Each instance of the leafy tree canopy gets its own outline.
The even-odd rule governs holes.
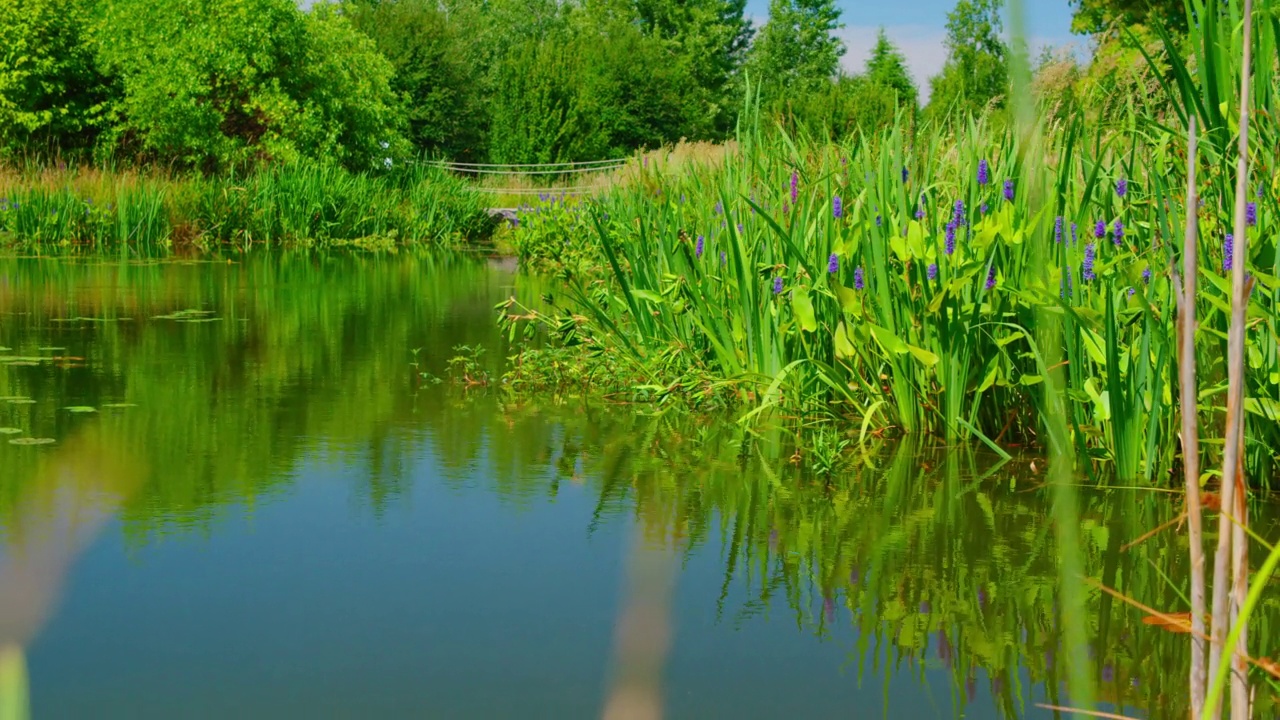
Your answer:
[[[839,67],[839,61],[845,52],[844,44],[832,33],[844,26],[839,22],[840,12],[833,0],[771,0],[769,20],[761,29],[750,52],[749,66],[760,83],[766,98],[777,98],[784,93],[793,94],[821,89],[823,84],[832,81]]]
[[[328,5],[320,5],[303,15],[291,0],[115,0],[107,5],[98,30],[99,57],[105,69],[117,78],[122,90],[113,132],[123,148],[209,169],[239,166],[264,160],[333,159],[352,167],[368,167],[400,149],[395,97],[389,85],[394,69],[367,38]]]

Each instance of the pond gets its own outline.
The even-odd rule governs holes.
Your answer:
[[[826,479],[804,472],[787,432],[749,432],[731,418],[690,418],[634,406],[514,400],[493,389],[434,382],[461,346],[483,349],[475,372],[499,375],[504,353],[493,306],[514,292],[535,299],[547,286],[501,265],[467,257],[301,254],[202,262],[115,263],[28,259],[0,261],[0,503],[0,718],[630,717],[723,718],[1054,718],[1041,704],[1070,706],[1058,589],[1060,565],[1041,462],[907,443],[877,443],[857,452],[848,470]],[[1086,576],[1160,610],[1181,610],[1186,539],[1172,529],[1125,547],[1178,512],[1171,495],[1151,491],[1079,489],[1080,559]],[[1103,708],[1132,717],[1185,717],[1186,637],[1144,624],[1142,612],[1089,585],[1085,610],[1089,644],[1079,649]],[[1271,605],[1250,631],[1259,648],[1271,645]]]

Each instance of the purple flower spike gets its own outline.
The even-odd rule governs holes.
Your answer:
[[[854,272],[854,286],[856,290],[860,290],[864,289],[864,273],[862,267],[858,266]]]
[[[932,281],[936,279],[938,272],[938,267],[936,263],[930,263],[927,269],[927,276],[930,281]]]
[[[985,285],[985,289],[990,290],[994,288],[996,283],[996,269],[993,264],[989,269]]]
[[[925,216],[925,212],[923,207],[919,207],[915,213],[915,220],[923,220]]]
[[[842,218],[843,212],[842,201],[839,196],[833,197],[832,208],[833,217],[836,219]]]
[[[1071,225],[1071,242],[1074,246],[1078,241],[1077,230],[1077,223],[1073,222]]]
[[[792,204],[796,203],[798,199],[798,172],[793,171],[790,178],[790,195]]]
[[[1056,243],[1060,244],[1062,243],[1064,219],[1062,216],[1058,216],[1055,221],[1054,234]]]
[[[1150,267],[1143,269],[1142,278],[1144,284],[1149,284],[1152,276],[1152,272]]]
[[[720,262],[722,266],[727,265],[727,256],[725,251],[720,251]]]
[[[954,220],[946,225],[946,232],[945,253],[950,256],[954,253],[956,241],[956,226]]]
[[[1123,198],[1127,195],[1128,187],[1128,182],[1126,178],[1120,178],[1116,185],[1116,193],[1118,197]]]
[[[772,291],[776,295],[782,294],[783,289],[783,278],[780,276],[774,278]]]
[[[986,159],[982,159],[979,163],[977,174],[977,180],[980,185],[985,185],[989,183],[990,177],[989,165]]]
[[[983,203],[980,207],[980,214],[984,215],[988,213],[989,208],[987,204]]]
[[[1084,282],[1088,283],[1093,281],[1096,277],[1094,266],[1096,259],[1096,243],[1089,243],[1085,249],[1082,270],[1082,278]]]
[[[1234,238],[1232,234],[1226,234],[1223,246],[1224,251],[1223,268],[1224,273],[1233,269],[1233,262]]]
[[[832,253],[829,258],[828,265],[828,270],[829,274],[833,274],[839,271],[839,259],[836,253]]]
[[[878,214],[875,219],[876,226],[878,227],[882,225],[882,217]]]
[[[958,227],[966,224],[966,219],[965,208],[963,200],[958,199],[954,204],[953,221]]]
[[[696,244],[695,253],[696,257],[699,258],[703,255],[704,249],[705,239],[703,235],[698,235]]]
[[[1257,204],[1254,202],[1248,202],[1246,205],[1246,222],[1249,227],[1257,226]]]
[[[908,168],[904,166],[902,169],[902,181],[904,184],[908,182],[909,174]]]
[[[1004,183],[1003,193],[1006,200],[1009,201],[1013,201],[1015,196],[1015,187],[1013,179],[1006,179]]]
[[[1095,225],[1094,235],[1096,239],[1101,239],[1105,237],[1106,233],[1106,224],[1104,220],[1098,220]]]
[[[1124,236],[1124,226],[1122,221],[1117,218],[1114,222],[1113,229],[1114,244],[1118,246],[1121,244]]]

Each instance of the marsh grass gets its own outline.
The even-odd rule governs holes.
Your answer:
[[[461,180],[430,168],[404,167],[378,176],[354,174],[333,166],[297,165],[268,168],[242,176],[208,177],[111,168],[65,167],[0,168],[0,237],[27,251],[46,253],[85,250],[147,257],[182,249],[211,249],[218,246],[299,245],[327,245],[375,241],[392,244],[479,242],[486,240],[493,227],[482,199]]]

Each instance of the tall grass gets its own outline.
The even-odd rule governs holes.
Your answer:
[[[378,176],[354,174],[332,165],[291,165],[264,169],[248,175],[213,178],[74,168],[57,171],[37,168],[0,171],[0,240],[41,254],[78,249],[150,256],[185,247],[246,246],[288,244],[326,245],[353,242],[376,242],[386,244],[449,243],[486,240],[493,227],[482,198],[459,179],[433,169],[410,165]]]

